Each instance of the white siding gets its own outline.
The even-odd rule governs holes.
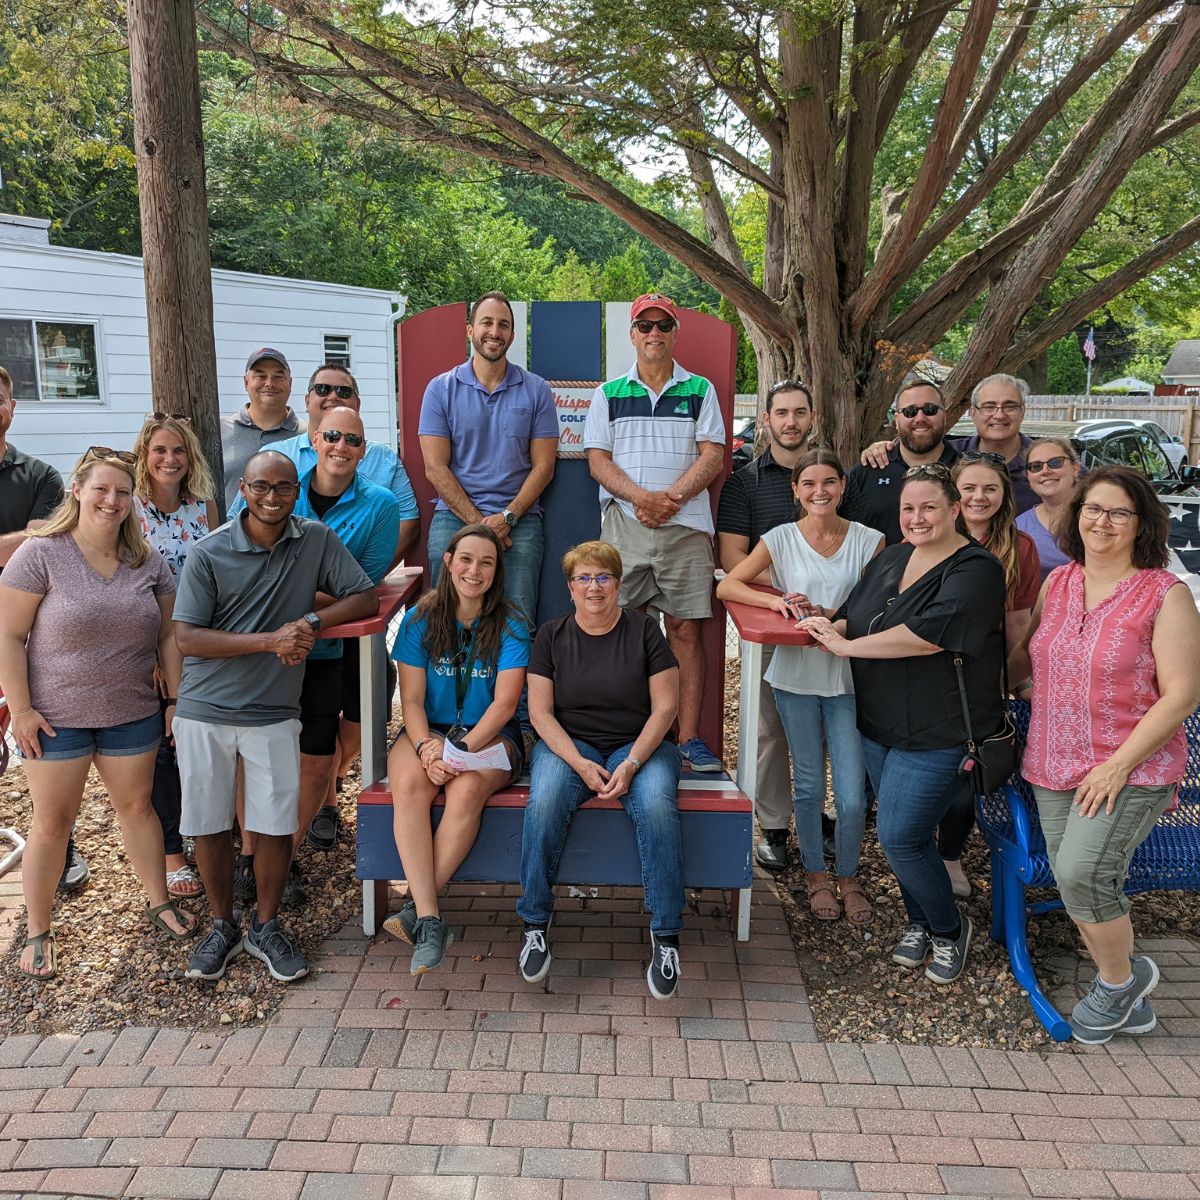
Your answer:
[[[97,341],[102,394],[100,402],[47,401],[19,403],[11,432],[12,442],[67,474],[81,451],[92,443],[129,448],[145,414],[152,410],[143,269],[139,258],[61,248],[0,242],[0,316],[99,321]],[[395,445],[395,386],[390,376],[389,321],[400,296],[383,291],[217,270],[213,272],[214,319],[220,412],[233,412],[246,401],[242,381],[246,356],[264,344],[280,349],[289,359],[294,378],[292,406],[301,411],[304,386],[311,371],[322,361],[325,333],[350,334],[352,369],[359,382],[368,437]]]

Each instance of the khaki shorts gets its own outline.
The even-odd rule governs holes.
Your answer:
[[[195,837],[231,831],[235,818],[237,763],[239,756],[243,761],[245,831],[272,836],[291,836],[297,831],[300,781],[299,719],[258,726],[223,725],[177,717],[173,725],[182,790],[181,835]]]
[[[619,549],[624,569],[620,600],[622,607],[649,608],[679,619],[703,619],[711,616],[714,566],[712,538],[708,533],[673,524],[653,530],[626,516],[615,501],[608,506],[602,521],[601,536]]]

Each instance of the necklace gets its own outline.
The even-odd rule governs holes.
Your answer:
[[[119,556],[116,550],[108,550],[102,547],[96,545],[84,536],[76,526],[74,533],[78,540],[82,542],[91,549],[105,558],[111,559],[115,559]]]

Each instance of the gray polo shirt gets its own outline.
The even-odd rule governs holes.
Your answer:
[[[308,423],[299,419],[289,406],[280,424],[270,429],[263,429],[250,420],[248,403],[236,413],[221,417],[219,421],[222,451],[226,508],[231,506],[238,494],[238,484],[246,463],[252,455],[272,444],[305,432]]]
[[[291,517],[279,541],[268,550],[251,541],[244,530],[244,515],[223,525],[192,547],[179,580],[173,619],[192,625],[240,633],[271,632],[311,611],[317,590],[340,598],[371,589],[372,582],[332,530],[322,523]],[[221,725],[267,725],[299,717],[304,665],[286,667],[273,652],[214,659],[185,657],[176,715]]]

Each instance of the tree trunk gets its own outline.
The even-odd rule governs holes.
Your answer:
[[[212,288],[194,9],[186,0],[129,0],[128,13],[131,77],[150,354],[153,408],[190,418],[216,482],[216,502],[224,516],[224,494],[212,304]]]

